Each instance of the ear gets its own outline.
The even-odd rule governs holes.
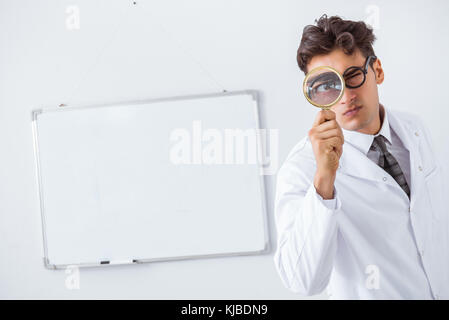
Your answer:
[[[381,65],[381,62],[379,58],[378,58],[374,61],[373,66],[375,77],[376,83],[379,84],[383,83],[384,79],[384,74],[383,69]]]

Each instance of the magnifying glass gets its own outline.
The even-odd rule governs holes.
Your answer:
[[[303,91],[306,98],[311,104],[322,109],[328,110],[340,100],[343,94],[345,87],[345,82],[341,74],[335,69],[329,66],[320,66],[311,70],[306,76],[303,83]]]

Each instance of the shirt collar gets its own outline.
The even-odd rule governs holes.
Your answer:
[[[391,145],[391,138],[390,125],[388,119],[388,113],[382,104],[379,104],[379,110],[380,114],[383,114],[383,120],[381,126],[381,128],[378,133],[374,135],[357,132],[358,131],[347,130],[343,128],[342,129],[344,136],[345,142],[348,142],[366,155],[367,155],[375,137],[382,135],[386,138],[387,142]]]

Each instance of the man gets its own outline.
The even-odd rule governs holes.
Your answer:
[[[364,23],[324,15],[313,25],[305,26],[297,56],[299,68],[305,73],[319,66],[331,66],[342,74],[349,68],[355,66],[364,69],[365,75],[360,73],[359,86],[346,87],[341,100],[330,109],[319,111],[308,134],[291,151],[278,173],[275,206],[275,219],[278,236],[274,262],[283,284],[292,291],[305,295],[316,295],[327,289],[330,299],[449,299],[449,211],[443,202],[449,194],[442,173],[441,163],[435,158],[429,131],[418,117],[410,113],[395,111],[379,103],[378,87],[384,81],[384,72],[379,58],[375,56],[372,45],[375,39],[372,29]]]

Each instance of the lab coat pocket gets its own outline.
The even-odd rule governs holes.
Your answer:
[[[425,182],[433,214],[433,218],[436,220],[440,220],[441,211],[444,210],[443,203],[443,185],[444,179],[443,181],[441,169],[437,164],[425,176]]]

